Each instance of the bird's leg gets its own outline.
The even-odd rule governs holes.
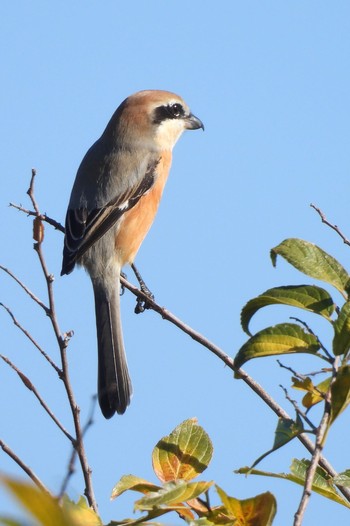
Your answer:
[[[123,295],[125,291],[125,287],[123,283],[120,283],[120,296],[122,296]],[[127,279],[127,275],[122,270],[120,273],[121,277],[122,277],[126,280]]]
[[[132,262],[131,267],[139,283],[141,291],[146,295],[153,301],[154,300],[154,296],[146,285],[143,279],[135,265]],[[137,297],[137,301],[135,309],[135,313],[138,314],[144,312],[144,310],[150,308],[146,300]]]

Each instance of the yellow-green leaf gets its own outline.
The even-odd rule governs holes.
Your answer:
[[[322,288],[316,286],[304,285],[298,286],[283,286],[269,289],[262,294],[248,302],[241,311],[241,324],[244,331],[249,335],[249,323],[254,314],[261,308],[271,305],[286,305],[304,309],[313,312],[322,316],[329,320],[334,311],[335,307],[334,303],[329,293]]]
[[[333,341],[333,351],[336,356],[345,354],[349,351],[350,347],[350,300],[343,305],[343,306],[334,324],[334,333],[335,333]]]
[[[102,526],[101,520],[93,510],[89,506],[85,498],[81,496],[77,503],[72,502],[68,499],[64,499],[63,505],[63,509],[69,513],[69,516],[73,524],[77,526]]]
[[[55,526],[67,526],[67,524],[72,524],[65,522],[67,518],[63,510],[52,496],[33,485],[25,482],[8,477],[2,477],[1,480],[7,489],[33,517],[37,519],[38,523],[44,526],[48,524]]]
[[[330,383],[332,378],[330,377],[325,378],[324,380],[315,386],[309,376],[302,380],[292,377],[293,387],[300,390],[307,391],[306,395],[302,398],[302,404],[308,409],[314,405],[324,400],[324,396],[321,395],[324,394],[328,391]]]
[[[217,491],[224,506],[230,518],[234,521],[232,524],[236,524],[240,526],[271,526],[276,513],[277,505],[275,498],[271,493],[267,492],[245,500],[239,500],[233,497],[228,496],[219,486],[216,486]]]
[[[10,493],[19,501],[23,508],[37,520],[39,525],[48,526],[101,526],[102,523],[100,519],[87,505],[82,498],[77,504],[66,499],[61,506],[54,497],[38,488],[30,483],[24,482],[8,477],[1,477],[1,481]]]
[[[206,518],[204,516],[203,518],[192,520],[189,522],[187,523],[191,526],[214,526],[219,523],[212,522]],[[222,524],[221,522],[220,524]]]
[[[341,264],[334,258],[316,245],[300,239],[294,238],[290,238],[285,240],[271,250],[271,257],[273,265],[275,266],[277,257],[279,254],[298,270],[309,276],[326,282],[333,286],[344,295],[348,293],[349,280],[350,276]]]
[[[331,387],[331,419],[330,423],[333,423],[334,421],[349,404],[350,402],[350,366],[346,366],[342,367],[338,370],[336,378]]]
[[[201,494],[209,489],[213,482],[185,482],[183,479],[176,482],[165,483],[164,486],[157,491],[149,493],[135,503],[135,509],[143,511],[154,510],[158,508],[164,509],[164,505],[169,509],[183,509],[185,501],[196,498]]]
[[[288,480],[303,486],[305,482],[306,471],[309,465],[309,461],[305,459],[301,461],[294,458],[292,464],[290,473],[276,473],[257,470],[252,470],[246,467],[235,471],[237,473],[246,475],[248,474]],[[338,493],[332,479],[322,468],[318,467],[316,473],[313,483],[312,489],[317,493],[350,509],[350,504]]]
[[[5,526],[25,526],[24,524],[17,521],[13,520],[9,518],[1,517],[0,515],[0,525]]]
[[[235,366],[240,367],[250,359],[276,355],[296,353],[309,353],[315,355],[320,347],[319,343],[316,337],[312,334],[307,333],[303,328],[296,324],[287,323],[283,323],[264,329],[253,336],[241,347],[235,358]],[[322,355],[317,355],[322,358]]]
[[[111,500],[116,498],[126,491],[131,490],[139,492],[146,494],[152,491],[156,491],[161,488],[158,486],[153,484],[139,477],[132,475],[124,475],[114,487],[111,496]]]
[[[179,480],[191,480],[206,469],[212,457],[213,447],[210,438],[202,427],[198,425],[196,419],[190,419],[185,421],[175,428],[169,435],[164,437],[158,442],[153,451],[152,458],[153,468],[159,479],[163,482],[167,482]]]
[[[338,474],[335,478],[334,476],[333,482],[338,485],[346,487],[350,487],[350,470],[347,470],[343,472]]]

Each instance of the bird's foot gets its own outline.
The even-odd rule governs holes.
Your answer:
[[[133,263],[131,266],[139,283],[140,287],[140,290],[152,301],[154,301],[154,296],[150,290],[146,285],[143,279],[138,270]],[[148,300],[143,298],[138,297],[136,301],[135,313],[138,314],[143,312],[147,309],[151,308],[150,304],[146,301]]]

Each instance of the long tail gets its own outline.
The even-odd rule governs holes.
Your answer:
[[[119,414],[123,414],[130,402],[132,391],[131,381],[129,376],[124,346],[120,314],[120,286],[119,279],[115,279],[113,283],[112,287],[100,282],[93,282],[95,301],[96,320],[98,347],[98,397],[101,410],[105,418],[111,418],[116,411]]]

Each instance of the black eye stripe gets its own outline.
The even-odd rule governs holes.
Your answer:
[[[185,111],[183,107],[180,103],[175,103],[171,104],[165,105],[155,108],[154,113],[153,124],[159,124],[167,119],[174,119],[181,118],[185,116]]]

